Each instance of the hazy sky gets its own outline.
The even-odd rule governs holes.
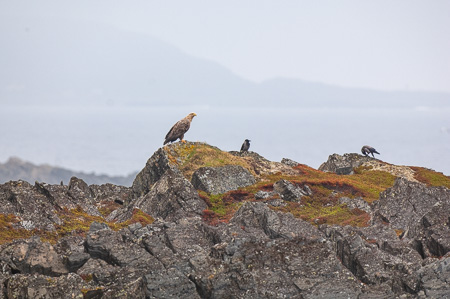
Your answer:
[[[399,89],[439,91],[450,92],[450,1],[385,0],[369,1],[356,0],[302,1],[297,0],[271,1],[264,0],[250,1],[194,1],[190,0],[164,1],[135,0],[123,1],[108,0],[46,1],[0,0],[0,16],[25,17],[39,16],[100,22],[128,31],[134,31],[150,35],[173,44],[189,54],[218,62],[242,77],[258,82],[275,77],[288,77],[352,87],[367,87],[386,90]]]

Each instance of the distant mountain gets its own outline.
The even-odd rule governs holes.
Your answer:
[[[51,184],[58,184],[62,181],[64,184],[68,184],[72,176],[75,176],[83,180],[88,184],[99,184],[111,183],[116,185],[131,186],[134,179],[137,173],[133,173],[127,176],[118,176],[98,175],[91,173],[78,172],[58,167],[47,165],[35,165],[12,156],[5,164],[0,163],[0,184],[12,180],[23,180],[33,184],[35,181],[44,182]]]
[[[344,88],[294,79],[278,78],[260,83],[256,83],[243,79],[217,63],[203,59],[196,58],[165,42],[143,34],[122,31],[116,28],[95,23],[77,22],[59,19],[43,18],[11,19],[3,18],[0,22],[0,39],[2,43],[0,50],[0,100],[1,104],[78,105],[103,105],[107,104],[130,105],[166,105],[254,106],[339,107],[412,107],[425,105],[442,107],[450,105],[450,94],[446,93],[398,91],[394,92],[360,89]]]

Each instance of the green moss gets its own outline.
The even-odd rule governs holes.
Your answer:
[[[33,231],[26,230],[21,228],[16,230],[13,225],[21,221],[17,217],[11,214],[6,215],[4,214],[0,214],[0,244],[9,243],[15,239],[28,238],[33,235]]]
[[[116,230],[116,231],[126,227],[129,225],[139,222],[143,226],[145,226],[154,222],[154,221],[153,217],[139,209],[135,208],[133,211],[132,216],[129,220],[126,221],[121,223],[109,222],[108,224],[111,229]]]
[[[433,171],[433,170],[428,169],[420,167],[411,167],[415,172],[415,179],[430,186],[443,186],[449,188],[450,188],[450,177],[445,175],[442,173]]]
[[[134,209],[132,218],[122,223],[108,222],[101,216],[92,216],[83,211],[82,207],[78,207],[74,209],[69,209],[65,208],[57,213],[59,218],[64,222],[59,225],[55,225],[55,231],[37,230],[39,229],[27,230],[21,228],[17,229],[13,228],[13,224],[20,221],[13,215],[8,215],[0,214],[0,244],[8,243],[16,239],[22,239],[29,238],[33,236],[39,236],[44,241],[54,244],[62,237],[69,235],[76,235],[85,236],[89,230],[90,226],[94,221],[108,224],[110,228],[117,231],[133,223],[139,222],[144,226],[153,222],[154,220],[151,216],[138,209]]]
[[[216,167],[228,165],[239,165],[245,168],[254,174],[255,174],[250,164],[246,160],[219,149],[203,143],[188,143],[184,144],[177,144],[165,148],[168,154],[170,163],[177,165],[185,177],[190,180],[194,171],[201,167]]]

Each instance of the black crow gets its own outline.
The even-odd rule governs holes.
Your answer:
[[[376,149],[370,146],[366,145],[364,145],[361,150],[361,151],[365,156],[369,156],[369,154],[373,154],[372,155],[374,158],[374,153],[379,154],[380,154],[380,153],[376,151]]]
[[[239,151],[243,152],[247,152],[249,150],[250,144],[250,140],[246,139],[245,140],[243,144],[242,143],[241,150]]]

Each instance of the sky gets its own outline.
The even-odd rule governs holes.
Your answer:
[[[128,1],[107,0],[48,1],[0,0],[0,16],[27,18],[36,16],[76,20],[84,20],[106,24],[123,30],[146,34],[172,44],[190,55],[219,63],[241,77],[256,82],[278,77],[294,78],[348,87],[360,87],[384,90],[413,90],[450,92],[450,1],[444,0],[423,1],[411,0],[381,0],[373,1],[353,0],[301,1],[297,0],[271,1],[267,0],[249,1],[185,1],[181,0],[165,1],[132,0]]]

